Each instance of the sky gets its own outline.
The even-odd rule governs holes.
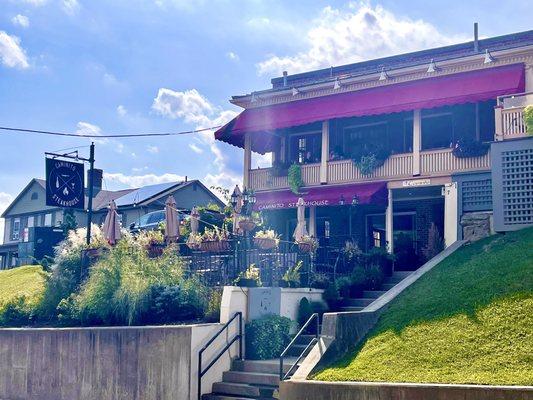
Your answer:
[[[355,2],[311,0],[306,1],[250,0],[0,0],[0,126],[80,133],[107,134],[153,132],[174,132],[221,125],[237,115],[240,109],[227,101],[231,96],[268,88],[272,77],[280,76],[283,70],[294,73],[471,40],[474,21],[479,22],[481,38],[532,29],[530,1],[464,1],[392,0]],[[212,132],[166,138],[96,139],[96,167],[104,169],[104,188],[115,189],[184,179],[200,179],[208,186],[231,187],[242,180],[242,150],[213,140]],[[62,138],[0,131],[0,213],[33,177],[44,177],[44,152],[79,147],[80,156],[88,153],[89,140],[84,138]],[[255,156],[254,165],[266,165],[268,158]]]

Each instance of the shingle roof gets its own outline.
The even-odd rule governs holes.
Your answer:
[[[117,207],[123,206],[127,206],[135,204],[139,204],[156,196],[172,188],[179,188],[193,181],[189,181],[185,182],[171,182],[152,185],[146,186],[133,190],[129,193],[115,200]]]
[[[388,70],[409,67],[428,63],[433,59],[437,64],[442,61],[485,53],[486,48],[491,52],[533,45],[533,30],[527,31],[479,40],[478,52],[474,48],[474,41],[398,55],[376,59],[340,66],[306,72],[287,76],[287,86],[283,86],[283,77],[276,77],[271,80],[272,88],[262,92],[268,92],[287,89],[289,87],[299,86],[331,80],[336,77],[351,76],[359,76],[381,72],[382,67]],[[243,96],[234,96],[238,98]]]

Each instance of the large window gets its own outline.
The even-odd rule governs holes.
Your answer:
[[[12,230],[12,234],[11,239],[14,240],[19,240],[20,236],[21,223],[20,218],[14,218],[13,221]]]
[[[344,128],[345,152],[348,157],[352,157],[360,154],[361,150],[368,147],[373,148],[377,146],[386,146],[387,138],[387,122],[381,122],[372,124],[355,126],[348,126]]]
[[[452,112],[432,113],[431,110],[425,114],[427,115],[422,114],[422,150],[451,147],[454,141],[453,118]]]
[[[296,134],[290,136],[289,155],[289,161],[302,164],[311,163],[318,163],[321,159],[321,132],[312,132],[308,133]]]

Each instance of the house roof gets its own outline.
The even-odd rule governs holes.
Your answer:
[[[254,92],[259,94],[280,91],[288,88],[331,81],[336,78],[355,77],[378,73],[383,69],[388,70],[411,67],[419,65],[429,64],[433,59],[435,63],[485,53],[486,50],[493,52],[533,45],[533,30],[478,40],[478,51],[474,47],[474,41],[397,55],[360,62],[286,76],[287,83],[284,87],[284,76],[271,79],[272,89]],[[236,100],[249,95],[232,97]]]
[[[132,190],[131,192],[115,200],[117,207],[126,206],[143,203],[158,196],[163,192],[173,189],[177,189],[186,185],[192,181],[188,181],[186,182],[171,182],[152,185],[145,186],[137,189]]]

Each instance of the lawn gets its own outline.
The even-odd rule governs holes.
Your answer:
[[[504,235],[497,235],[462,248],[438,265],[397,298],[383,315],[364,343],[347,357],[314,375],[313,379],[328,381],[374,381],[508,385],[533,385],[533,227]]]
[[[28,265],[12,269],[0,271],[0,313],[6,303],[19,297],[25,297],[26,302],[28,305],[37,303],[37,302],[44,292],[44,287],[45,277],[41,266],[32,266]]]

